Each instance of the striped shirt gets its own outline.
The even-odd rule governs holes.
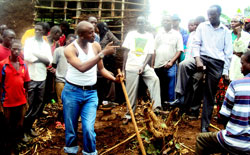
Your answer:
[[[241,151],[245,153],[250,154],[250,73],[243,78],[238,80],[236,80],[231,82],[227,90],[227,92],[225,96],[224,102],[220,111],[220,115],[221,114],[225,116],[230,118],[226,126],[226,128],[227,129],[219,131],[217,136],[218,140],[223,147],[228,150]]]

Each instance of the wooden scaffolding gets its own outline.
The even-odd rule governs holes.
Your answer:
[[[124,36],[126,33],[128,28],[135,23],[135,19],[140,15],[148,15],[148,0],[37,0],[36,7],[35,5],[36,11],[37,20],[50,22],[53,25],[58,24],[62,21],[68,21],[73,28],[79,21],[86,20],[90,16],[95,16],[100,21],[106,21],[110,29],[119,39],[123,40]]]

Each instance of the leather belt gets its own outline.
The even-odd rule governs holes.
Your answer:
[[[85,90],[96,90],[97,89],[97,85],[96,84],[91,86],[82,86],[74,84],[68,81],[66,81],[68,84],[69,82],[69,84],[82,89]]]

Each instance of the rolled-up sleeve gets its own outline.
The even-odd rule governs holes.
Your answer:
[[[193,42],[191,46],[191,47],[193,51],[193,55],[194,57],[198,57],[200,56],[201,42],[202,44],[201,37],[201,29],[202,29],[201,25],[199,25],[196,30],[196,31]]]
[[[232,36],[229,30],[227,30],[225,34],[225,47],[224,49],[225,61],[222,75],[228,75],[230,65],[233,53],[232,38]]]

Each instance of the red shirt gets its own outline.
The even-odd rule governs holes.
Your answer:
[[[14,68],[10,61],[10,59],[9,57],[0,62],[0,81],[2,89],[1,96],[1,104],[3,104],[3,107],[14,107],[22,105],[26,103],[27,102],[25,93],[24,82],[26,82],[30,81],[30,79],[27,66],[20,57],[18,58],[20,66],[18,71]]]
[[[63,34],[59,39],[59,44],[60,46],[64,46],[66,41],[66,36]]]
[[[4,60],[5,59],[10,56],[11,52],[11,50],[10,49],[5,47],[1,44],[0,45],[0,61]]]

